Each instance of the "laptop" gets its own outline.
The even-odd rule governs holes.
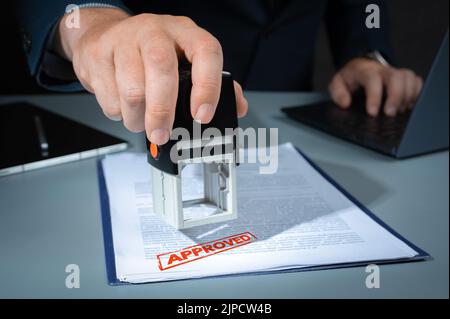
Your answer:
[[[93,157],[126,149],[129,145],[126,141],[102,132],[72,120],[56,114],[26,102],[20,102],[0,105],[0,176],[4,176],[50,166]]]
[[[282,108],[282,111],[290,117],[295,120],[343,139],[396,158],[406,158],[447,149],[449,148],[449,71],[448,30],[436,56],[420,95],[413,110],[398,114],[396,117],[389,117],[381,113],[377,118],[366,115],[365,106],[365,96],[361,93],[354,96],[352,106],[345,111],[330,101],[321,102],[309,105]]]

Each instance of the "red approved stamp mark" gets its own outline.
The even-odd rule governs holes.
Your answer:
[[[225,237],[220,239],[187,247],[176,251],[160,254],[157,255],[159,269],[162,271],[198,260],[232,249],[247,245],[257,240],[256,236],[249,232],[245,232],[239,234]]]

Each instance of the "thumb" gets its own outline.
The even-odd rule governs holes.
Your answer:
[[[337,73],[333,78],[329,86],[329,90],[332,100],[339,106],[343,108],[348,108],[351,104],[351,93],[343,77],[340,73]]]

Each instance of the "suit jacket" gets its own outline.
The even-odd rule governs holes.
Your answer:
[[[242,84],[245,89],[258,90],[311,90],[314,55],[320,23],[323,19],[326,24],[330,46],[333,55],[335,67],[339,68],[352,58],[377,50],[389,59],[392,55],[388,40],[387,11],[385,0],[224,0],[220,1],[182,0],[122,0],[91,1],[81,0],[15,0],[16,10],[23,37],[23,43],[31,73],[42,86],[52,89],[66,91],[82,89],[78,82],[58,79],[49,75],[47,59],[49,51],[47,43],[52,36],[52,31],[69,4],[105,3],[121,8],[135,14],[146,12],[189,16],[199,25],[214,35],[222,44],[224,55],[224,69],[231,72],[234,78]],[[381,15],[381,29],[368,29],[365,25],[366,16],[365,7],[370,3],[379,4]],[[62,68],[64,62],[52,63]],[[65,66],[72,67],[65,61]]]

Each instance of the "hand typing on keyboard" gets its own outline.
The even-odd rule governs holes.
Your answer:
[[[382,111],[389,116],[395,116],[397,113],[402,112],[413,107],[423,85],[423,80],[412,71],[408,69],[400,69],[384,65],[376,61],[365,58],[355,58],[349,62],[340,70],[334,76],[329,86],[329,91],[334,102],[342,108],[348,108],[352,103],[352,95],[358,88],[363,88],[366,95],[366,110],[369,115],[376,116]],[[386,100],[383,104],[383,90],[385,90]]]

